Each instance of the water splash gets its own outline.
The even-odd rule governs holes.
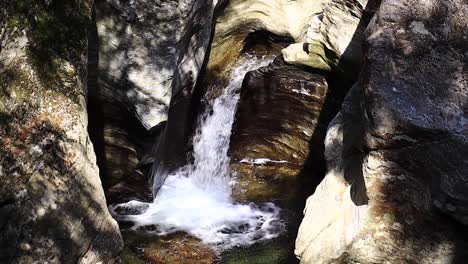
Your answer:
[[[231,197],[230,176],[228,151],[236,107],[239,99],[238,93],[244,77],[247,72],[269,64],[273,58],[259,58],[251,56],[243,60],[238,67],[234,69],[230,77],[230,81],[222,95],[215,99],[212,108],[204,114],[193,140],[194,144],[193,156],[195,162],[182,167],[169,175],[152,203],[147,203],[132,201],[127,203],[110,206],[111,212],[117,220],[130,221],[134,223],[132,229],[143,230],[159,235],[164,235],[178,231],[184,231],[199,238],[205,243],[212,244],[224,249],[236,246],[244,246],[276,237],[282,230],[284,226],[279,217],[280,209],[271,203],[259,205],[253,204],[235,204]]]

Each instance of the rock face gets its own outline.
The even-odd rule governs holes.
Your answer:
[[[175,70],[179,61],[179,43],[183,37],[183,29],[187,22],[186,18],[190,13],[194,0],[174,1],[109,1],[98,1],[96,5],[96,14],[97,32],[99,39],[99,80],[100,90],[103,98],[119,102],[138,117],[142,124],[148,129],[166,120],[170,101],[172,93],[171,88]]]
[[[206,62],[205,56],[211,41],[211,35],[213,28],[213,15],[216,7],[217,1],[195,0],[191,3],[190,13],[184,19],[184,23],[185,27],[181,30],[182,34],[181,39],[178,43],[178,49],[177,62],[172,81],[171,86],[172,95],[169,108],[167,124],[164,127],[154,151],[156,159],[151,170],[153,181],[153,189],[156,193],[164,181],[164,175],[168,175],[165,171],[174,169],[187,162],[186,155],[190,148],[189,140],[194,128],[198,106],[202,96],[201,90],[197,85],[201,71]]]
[[[147,179],[137,167],[141,161],[149,166],[154,160],[154,156],[158,156],[153,173],[160,169],[169,169],[181,163],[187,149],[188,136],[191,131],[198,97],[195,87],[211,38],[213,12],[216,3],[212,1],[193,0],[175,1],[109,1],[99,1],[96,7],[96,30],[93,43],[95,54],[99,54],[95,61],[95,68],[98,73],[91,96],[93,111],[101,113],[101,117],[94,120],[93,141],[100,142],[101,149],[98,153],[100,164],[108,164],[104,177],[118,190],[127,193],[126,198],[133,192],[129,182],[142,186],[143,193],[150,189],[143,186]],[[135,116],[147,130],[157,127],[157,134],[145,132],[134,118]],[[153,157],[142,159],[144,153],[151,153]],[[156,187],[165,180],[156,177]],[[152,144],[156,145],[148,150],[143,147]],[[138,199],[147,199],[149,195],[143,195]],[[125,143],[116,147],[115,142]],[[137,124],[129,127],[128,123]]]
[[[265,199],[282,196],[287,184],[297,183],[297,177],[306,166],[311,166],[316,172],[325,169],[320,167],[323,163],[323,141],[327,125],[333,115],[328,114],[337,108],[338,103],[333,104],[329,93],[327,81],[322,75],[314,73],[307,69],[285,64],[281,57],[277,57],[269,66],[247,73],[242,86],[240,99],[229,152],[231,156],[232,167],[241,177],[241,189],[247,190],[246,195],[255,195],[258,199],[265,193]]]
[[[2,19],[0,23],[0,239],[0,263],[113,263],[123,247],[118,226],[108,212],[92,146],[88,137],[85,95],[86,65],[86,29],[91,17],[91,1],[81,1],[79,5],[74,2],[51,1],[39,2],[25,1],[1,2],[0,9]]]
[[[305,65],[315,68],[330,71],[337,66],[348,69],[359,68],[361,55],[360,45],[361,35],[368,20],[362,19],[365,15],[364,10],[368,1],[347,0],[315,1],[299,0],[295,1],[275,0],[251,0],[247,1],[236,0],[228,2],[226,7],[217,19],[215,32],[208,69],[215,72],[221,72],[232,65],[244,47],[247,36],[253,32],[262,31],[267,31],[279,36],[291,37],[295,42],[282,51],[285,61],[292,64]]]
[[[468,4],[464,1],[387,1],[383,2],[366,32],[364,55],[365,64],[358,82],[348,96],[341,113],[334,120],[328,130],[326,148],[329,172],[313,196],[308,199],[305,214],[296,243],[296,253],[301,259],[301,263],[391,263],[404,262],[427,263],[463,263],[467,257],[465,250],[468,246],[466,228],[468,198],[467,129],[467,113],[468,84],[466,74],[466,32]],[[336,206],[346,210],[335,211]]]
[[[309,20],[306,33],[299,43],[294,44],[283,50],[283,55],[287,63],[305,65],[329,71],[338,66],[349,75],[356,74],[361,62],[361,46],[362,34],[368,22],[368,15],[365,11],[368,1],[339,0],[323,1],[320,12],[313,13]]]

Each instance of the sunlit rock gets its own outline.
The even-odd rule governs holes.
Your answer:
[[[233,64],[243,49],[247,36],[253,32],[260,31],[267,31],[279,36],[286,36],[291,38],[296,42],[282,51],[284,59],[288,63],[308,66],[329,71],[333,68],[338,67],[342,70],[351,68],[349,75],[355,74],[361,62],[361,36],[370,17],[365,12],[367,1],[332,0],[308,1],[304,0],[292,1],[279,0],[269,1],[236,1],[228,1],[226,7],[217,19],[215,32],[208,69],[215,72],[221,72]]]
[[[208,66],[209,70],[220,72],[227,69],[233,64],[243,48],[245,40],[250,33],[261,30],[269,32],[279,36],[284,36],[292,38],[296,43],[304,40],[308,24],[313,14],[322,12],[322,0],[315,1],[301,0],[296,1],[274,0],[251,0],[247,1],[237,0],[226,2],[226,7],[217,18],[214,37],[210,55],[210,62]]]

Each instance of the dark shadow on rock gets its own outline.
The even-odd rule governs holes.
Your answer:
[[[294,39],[290,37],[277,35],[266,30],[257,30],[248,34],[244,41],[244,45],[241,54],[252,54],[257,56],[268,55],[280,55],[282,49],[286,48],[290,44],[294,43]]]
[[[99,67],[99,41],[96,22],[95,11],[93,8],[92,25],[88,37],[88,102],[87,106],[88,114],[88,129],[96,155],[101,178],[106,195],[108,203],[121,202],[133,199],[148,201],[152,199],[147,177],[138,168],[136,160],[141,160],[157,134],[151,133],[144,128],[138,118],[121,103],[105,96],[107,94],[103,85],[99,80],[106,77],[100,76]],[[123,80],[126,84],[131,85]]]
[[[346,95],[358,78],[362,62],[345,60],[348,58],[356,57],[356,53],[360,54],[362,52],[356,49],[358,46],[354,43],[361,43],[366,28],[377,9],[380,1],[370,1],[362,12],[362,17],[352,38],[350,43],[354,44],[345,49],[341,57],[346,59],[340,60],[338,64],[331,73],[326,74],[329,90],[327,96],[322,107],[323,111],[319,115],[317,127],[314,132],[309,142],[309,149],[320,149],[320,152],[310,152],[315,154],[308,157],[300,176],[300,180],[307,180],[312,172],[313,184],[309,186],[313,193],[317,185],[322,181],[326,170],[344,170],[346,179],[352,186],[351,197],[356,204],[361,205],[367,203],[366,191],[361,166],[364,153],[360,136],[362,135],[362,129],[359,117],[347,115],[345,118],[352,118],[357,121],[352,127],[346,128],[343,137],[343,156],[351,158],[345,160],[344,168],[333,168],[326,164],[324,155],[325,151],[324,141],[328,126],[332,120],[340,110]],[[353,4],[359,6],[358,2]]]
[[[185,32],[179,40],[175,31],[182,30],[177,27],[177,7],[174,14],[159,14],[154,11],[164,7],[157,3],[153,4],[144,2],[135,3],[128,1],[116,2],[101,0],[96,2],[93,17],[93,29],[90,33],[89,66],[90,74],[89,83],[89,130],[95,146],[102,178],[106,191],[110,189],[113,194],[106,193],[110,197],[109,202],[118,199],[117,190],[123,193],[121,199],[129,200],[133,189],[135,199],[151,200],[148,192],[152,187],[150,181],[152,177],[152,163],[156,164],[163,163],[160,167],[169,170],[183,164],[181,157],[187,152],[187,135],[191,128],[190,116],[194,113],[191,107],[192,86],[195,81],[189,76],[191,72],[183,72],[177,68],[184,58],[186,52],[199,46],[207,38],[202,34],[198,34],[206,21],[204,15],[210,12],[208,5],[202,5],[202,1],[194,1],[192,8],[197,8],[196,14],[190,13],[184,22],[186,25]],[[174,71],[169,80],[172,84],[172,98],[170,107],[140,86],[130,80],[130,73],[142,73],[147,65],[153,65],[157,70],[156,74],[167,71]],[[161,108],[161,115],[171,115],[167,123],[162,122],[149,132],[142,124],[142,115],[150,112],[152,108]],[[154,82],[154,89],[162,89],[162,84]],[[96,22],[100,25],[102,35],[98,36]],[[136,38],[128,33],[129,26],[134,32]],[[114,63],[119,63],[119,70],[115,69]],[[193,43],[190,38],[197,35]],[[140,17],[142,9],[145,13]],[[114,59],[122,58],[119,62]],[[152,42],[157,41],[157,46]],[[121,175],[124,170],[126,175]]]
[[[467,5],[462,1],[433,1],[426,6],[417,1],[384,1],[373,22],[369,25],[364,50],[364,67],[358,82],[353,90],[357,90],[351,103],[353,110],[356,126],[344,132],[345,147],[344,158],[348,157],[349,163],[345,168],[347,180],[355,183],[364,169],[372,175],[365,179],[371,182],[372,189],[367,189],[373,216],[390,214],[402,228],[397,232],[388,231],[392,236],[391,241],[377,241],[377,237],[371,236],[372,243],[388,243],[390,251],[382,251],[379,257],[381,262],[396,260],[413,261],[432,260],[431,254],[450,254],[451,259],[442,259],[448,263],[464,263],[467,257],[468,240],[467,225],[463,222],[467,212],[467,177],[468,165],[465,158],[468,154],[465,119],[468,114],[467,106],[468,89],[465,78],[459,78],[466,69],[466,38],[462,37],[464,31],[460,6]],[[340,257],[341,263],[366,262],[366,252]],[[358,206],[362,200],[359,194],[367,190],[358,184],[353,200]],[[369,156],[373,159],[365,169],[361,166],[367,162],[359,158],[353,159],[353,153],[358,153],[357,157]],[[420,32],[421,27],[427,35]],[[442,245],[448,248],[441,249]]]
[[[164,182],[169,173],[190,161],[188,154],[191,150],[191,144],[190,140],[196,125],[197,109],[201,101],[203,95],[202,80],[206,74],[205,70],[209,57],[207,53],[211,45],[214,29],[214,10],[213,3],[197,0],[192,4],[194,5],[184,29],[184,34],[178,44],[179,55],[172,85],[172,95],[167,117],[167,122],[155,147],[155,160],[150,170],[150,174],[154,196]],[[192,61],[198,66],[199,74],[194,77],[195,72],[185,70],[183,64],[186,63],[182,60]],[[203,51],[203,57],[192,54],[201,51]]]

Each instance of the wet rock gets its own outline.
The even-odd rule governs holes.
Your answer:
[[[184,233],[178,233],[164,237],[160,237],[156,238],[152,236],[145,236],[144,234],[128,233],[124,233],[126,240],[126,246],[121,259],[130,263],[138,263],[177,264],[207,264],[218,263],[218,256],[214,250],[197,239],[190,236]]]
[[[368,28],[365,36],[364,65],[359,81],[349,95],[340,115],[336,117],[328,131],[326,150],[329,172],[317,191],[308,202],[296,245],[296,254],[301,257],[301,263],[387,263],[405,262],[426,263],[464,263],[467,256],[464,249],[468,247],[466,221],[467,192],[466,179],[468,167],[466,161],[467,149],[466,103],[468,92],[464,54],[467,41],[465,32],[467,4],[463,1],[413,1],[384,1]],[[343,197],[337,206],[346,206],[353,210],[334,212],[333,206],[321,207],[317,202],[336,204],[332,197]],[[331,235],[327,237],[309,235],[317,232]],[[341,195],[345,188],[350,190],[349,196]],[[331,232],[339,225],[343,233]],[[332,181],[342,182],[337,185],[326,185]]]
[[[2,2],[0,6],[1,19],[0,24],[0,192],[0,263],[114,263],[123,246],[121,236],[117,224],[109,214],[101,184],[93,148],[88,136],[85,94],[86,64],[86,30],[91,14],[92,1],[70,2],[56,1],[36,2],[26,0]]]
[[[244,195],[262,196],[261,192],[252,192],[258,189],[263,189],[265,197],[278,197],[272,194],[284,192],[286,182],[290,182],[292,190],[297,182],[297,176],[307,167],[312,167],[316,171],[323,170],[323,138],[329,121],[338,104],[330,97],[327,82],[322,75],[310,72],[310,69],[300,68],[285,64],[282,58],[277,58],[273,63],[266,67],[247,73],[242,86],[240,99],[230,145],[231,166],[238,174],[241,184],[247,191]],[[244,187],[242,181],[247,180]]]

